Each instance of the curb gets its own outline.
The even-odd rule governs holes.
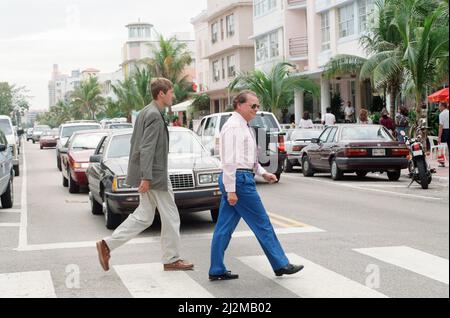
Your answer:
[[[441,184],[446,184],[448,187],[449,183],[449,179],[448,177],[444,177],[433,175],[433,181],[436,181]],[[407,174],[402,174],[402,176],[409,179],[409,175]]]

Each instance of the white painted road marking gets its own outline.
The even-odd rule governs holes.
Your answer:
[[[287,254],[291,263],[304,265],[305,267],[300,273],[290,276],[276,277],[265,256],[259,256],[239,257],[238,259],[250,267],[269,279],[292,292],[302,298],[386,298],[387,296],[334,272],[314,263],[295,254]]]
[[[113,267],[121,279],[123,283],[134,298],[213,298],[213,296],[185,272],[180,271],[164,272],[162,263],[153,263],[151,264],[145,264],[123,265]]]
[[[0,274],[0,298],[56,298],[55,290],[54,289],[51,275],[49,271],[41,271],[37,272],[26,272],[16,273]]]
[[[15,250],[20,252],[50,250],[67,249],[80,248],[95,248],[95,241],[86,241],[84,242],[70,242],[56,243],[32,245],[29,245],[15,249]],[[307,233],[318,233],[326,231],[311,226],[309,227],[303,227],[283,228],[275,229],[276,235],[283,235]],[[128,245],[145,244],[160,243],[160,236],[155,237],[145,237],[133,239],[126,243]],[[213,233],[205,233],[203,234],[189,234],[180,236],[184,240],[211,240],[213,236]],[[240,231],[233,234],[233,238],[242,238],[255,237],[252,231]]]
[[[404,246],[399,246],[397,247],[385,247],[371,248],[355,249],[356,252],[375,258],[379,260],[408,270],[449,285],[449,260],[423,252],[419,250]]]
[[[27,228],[28,221],[27,198],[27,174],[26,155],[25,148],[27,147],[22,147],[22,154],[23,160],[22,165],[22,180],[21,203],[20,225],[19,236],[19,240],[18,249],[25,247],[28,243]]]
[[[20,223],[0,223],[0,227],[20,227]]]

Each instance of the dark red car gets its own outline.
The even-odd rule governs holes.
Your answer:
[[[386,172],[390,181],[397,181],[401,175],[401,170],[408,167],[408,160],[409,150],[403,142],[398,142],[387,129],[379,125],[357,125],[343,124],[327,127],[319,138],[312,140],[311,144],[304,148],[301,155],[303,174],[307,177],[311,177],[317,172],[331,172],[332,179],[337,180],[342,178],[345,173],[355,173],[360,177],[364,177],[370,172]]]
[[[40,145],[40,149],[54,147],[56,147],[57,143],[57,139],[59,134],[57,127],[56,129],[48,130],[43,132],[39,140]]]
[[[62,175],[63,183],[62,181],[64,187],[68,187],[70,193],[78,193],[81,187],[88,187],[88,180],[86,175],[86,171],[89,165],[90,156],[93,155],[101,139],[109,133],[107,131],[97,130],[91,131],[82,131],[74,133],[61,150]]]

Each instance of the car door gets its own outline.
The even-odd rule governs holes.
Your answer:
[[[323,144],[326,143],[326,142],[331,131],[332,127],[327,127],[323,132],[318,139],[318,143],[312,144],[311,145],[309,150],[308,151],[308,155],[310,159],[311,164],[316,168],[320,169],[324,169],[321,160],[321,153]]]
[[[102,200],[100,190],[100,186],[104,173],[102,168],[102,164],[98,162],[90,163],[87,173],[88,178],[89,186],[91,193],[96,199],[99,203]],[[100,155],[104,156],[107,143],[109,139],[106,135],[99,143],[94,155]]]
[[[202,143],[211,154],[213,150],[214,152],[214,140],[216,129],[218,118],[217,116],[212,116],[206,119],[205,128],[203,134]]]
[[[319,150],[320,154],[320,167],[323,169],[330,169],[330,162],[329,160],[331,156],[335,150],[337,146],[335,142],[335,139],[338,129],[337,127],[330,127],[330,132],[327,137],[326,141],[322,144],[321,145]]]

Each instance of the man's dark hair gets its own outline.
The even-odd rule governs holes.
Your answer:
[[[171,89],[173,88],[173,85],[171,81],[165,78],[156,78],[150,82],[150,89],[153,99],[156,100],[161,90],[165,94]]]
[[[333,108],[330,107],[326,108],[326,112],[329,113],[333,112],[332,111],[332,109]]]
[[[233,101],[233,107],[236,111],[238,104],[242,104],[247,102],[248,96],[248,95],[252,95],[256,97],[257,97],[255,92],[248,90],[244,90],[246,91],[243,91],[236,96]]]

